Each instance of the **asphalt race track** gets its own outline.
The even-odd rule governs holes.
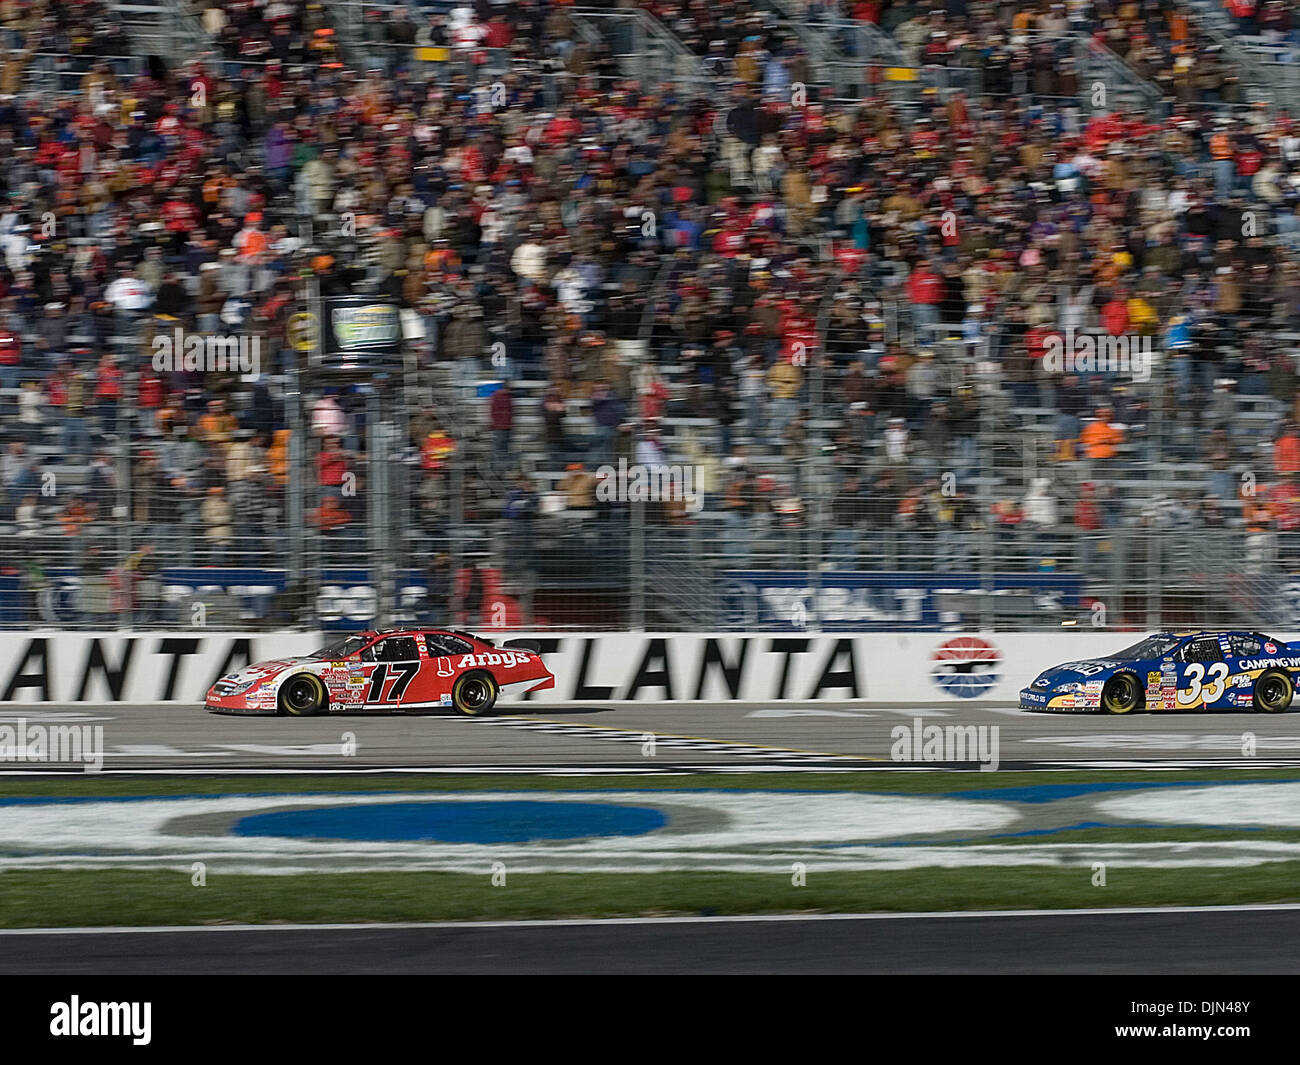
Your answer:
[[[795,704],[688,703],[503,705],[492,718],[468,719],[444,713],[421,715],[336,715],[312,718],[213,715],[198,707],[73,705],[24,708],[11,704],[0,713],[0,722],[102,725],[106,769],[182,769],[212,771],[238,768],[359,770],[389,767],[564,770],[577,768],[661,771],[677,767],[710,768],[883,769],[900,765],[893,755],[900,726],[992,726],[997,726],[997,769],[1083,765],[1107,768],[1130,763],[1199,766],[1209,763],[1244,766],[1300,765],[1300,711],[1275,716],[1249,713],[1108,715],[1026,713],[1011,707],[952,703],[884,707],[825,702]]]
[[[421,925],[236,927],[189,929],[0,932],[0,973],[32,975],[279,974],[551,974],[680,973],[1035,974],[1039,973],[1174,974],[1300,973],[1300,959],[1293,945],[1300,934],[1300,908],[1281,906],[987,914],[889,915],[815,915],[808,917],[656,919],[459,923]]]

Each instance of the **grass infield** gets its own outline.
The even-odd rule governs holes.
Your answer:
[[[1300,902],[1300,861],[1230,869],[1109,869],[1106,887],[1093,887],[1088,868],[1055,869],[1032,867],[809,873],[805,887],[794,887],[789,869],[776,869],[771,875],[704,872],[636,874],[562,874],[508,875],[504,886],[493,887],[489,875],[401,872],[299,876],[222,876],[209,869],[206,887],[193,887],[188,871],[29,871],[0,873],[0,927],[24,927],[385,922],[447,920],[842,912],[883,912]]]
[[[489,873],[383,872],[275,876],[225,875],[210,863],[204,886],[194,886],[191,870],[25,870],[0,873],[0,927],[114,926],[297,922],[311,923],[680,915],[959,910],[1300,902],[1300,862],[1277,862],[1246,867],[1166,869],[1108,866],[1105,887],[1094,886],[1090,867],[995,866],[851,872],[807,870],[804,886],[794,886],[791,866],[775,861],[771,874],[707,872],[510,874],[496,887]],[[918,794],[979,792],[991,800],[1002,789],[1109,782],[1157,785],[1300,780],[1296,770],[1200,771],[1183,772],[851,773],[564,777],[431,775],[234,777],[104,776],[84,775],[0,780],[0,801],[52,797],[70,800],[110,797],[298,793],[639,790],[669,792],[682,789],[853,791]],[[1300,831],[1137,827],[1132,829],[1090,828],[1069,834],[1068,842],[1235,839],[1300,839]]]

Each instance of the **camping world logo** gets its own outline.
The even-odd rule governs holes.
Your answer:
[[[1001,655],[995,646],[983,638],[974,636],[961,636],[946,640],[932,654],[931,677],[936,684],[949,694],[959,698],[976,698],[989,692],[999,681]]]

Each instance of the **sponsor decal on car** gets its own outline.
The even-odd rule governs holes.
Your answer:
[[[1292,669],[1300,668],[1300,658],[1294,657],[1278,657],[1266,659],[1250,659],[1242,660],[1241,667],[1247,669],[1260,669],[1275,666]]]
[[[466,654],[462,656],[459,662],[459,668],[469,668],[477,666],[495,666],[512,667],[517,664],[522,664],[532,661],[532,656],[525,652],[513,651],[503,651],[490,653]]]
[[[1083,676],[1094,676],[1114,667],[1120,663],[1112,661],[1100,660],[1083,661],[1064,663],[1058,669],[1076,672]]]
[[[1276,654],[1278,649],[1276,644],[1270,641],[1264,644],[1264,650],[1269,654]]]

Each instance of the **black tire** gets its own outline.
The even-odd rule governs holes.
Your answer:
[[[1289,709],[1295,694],[1294,684],[1289,674],[1279,670],[1267,670],[1256,679],[1253,691],[1254,708],[1258,711],[1270,713],[1281,713]]]
[[[323,682],[313,674],[301,673],[293,676],[281,687],[279,695],[279,706],[284,713],[294,716],[313,716],[323,713],[328,703],[328,696]]]
[[[1140,710],[1143,704],[1142,691],[1135,676],[1128,673],[1120,673],[1115,675],[1108,681],[1103,689],[1101,700],[1101,706],[1104,711],[1111,714],[1126,714]]]
[[[452,688],[452,703],[456,711],[464,716],[477,717],[489,714],[493,708],[499,691],[498,685],[491,674],[479,670],[463,675],[457,679]]]

